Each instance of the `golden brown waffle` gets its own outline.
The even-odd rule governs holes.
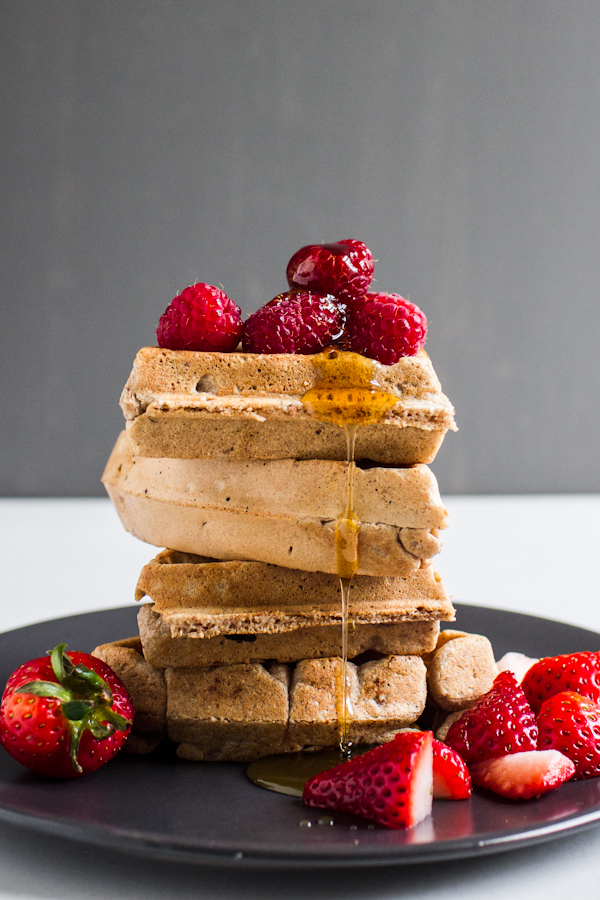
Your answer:
[[[295,460],[179,459],[134,457],[127,433],[123,431],[118,440],[103,478],[125,493],[179,506],[191,506],[201,509],[300,519],[336,519],[345,506],[348,474],[346,462],[326,460]],[[389,524],[397,527],[428,530],[446,528],[447,511],[440,497],[435,476],[426,465],[407,468],[358,465],[354,470],[354,514],[363,522]]]
[[[180,633],[178,616],[166,617],[155,612],[151,604],[143,604],[138,615],[138,626],[145,658],[153,665],[161,667],[192,667],[265,661],[294,662],[309,658],[317,659],[342,655],[340,624],[310,626],[277,633],[232,633],[218,634],[212,637],[198,637],[197,632],[173,637],[171,628]],[[434,649],[439,631],[439,620],[402,622],[387,624],[354,624],[348,636],[348,657],[351,659],[369,651],[382,655],[400,655],[425,653]],[[193,622],[193,611],[188,611],[188,622]]]
[[[312,626],[336,625],[341,622],[339,578],[334,575],[289,569],[253,561],[216,561],[177,551],[165,550],[142,569],[136,590],[137,601],[148,595],[153,601],[155,610],[163,614],[174,636],[196,635],[206,637],[227,633],[236,634],[279,633]],[[454,619],[454,609],[434,566],[421,566],[407,578],[354,576],[350,597],[350,616],[355,624],[371,624],[375,622],[403,622]]]
[[[103,476],[103,481],[125,528],[136,537],[148,543],[215,558],[256,560],[284,567],[336,574],[338,570],[335,539],[337,519],[294,515],[294,510],[279,509],[275,516],[237,509],[204,507],[178,496],[175,503],[164,499],[167,487],[155,497],[143,478],[129,475],[138,466],[126,434],[122,434],[111,455]],[[441,543],[436,528],[400,527],[379,522],[362,521],[358,547],[358,574],[378,576],[407,576],[440,551]],[[341,495],[338,500],[341,510],[345,498]]]
[[[120,400],[135,454],[139,456],[183,458],[308,459],[346,459],[346,444],[344,432],[336,425],[319,423],[300,399],[323,378],[325,353],[311,356],[285,354],[203,353],[146,347],[139,352]],[[409,465],[432,462],[447,430],[455,430],[453,408],[443,393],[427,354],[423,351],[415,356],[403,358],[391,367],[358,358],[363,369],[368,362],[370,373],[382,391],[398,396],[398,403],[378,425],[365,425],[357,434],[356,459],[368,459],[388,465]],[[336,375],[345,386],[356,367],[357,354],[336,353]]]
[[[134,671],[136,680],[135,689],[138,696],[146,696],[140,675],[145,671],[149,684],[163,678],[166,698],[163,706],[155,690],[152,711],[157,723],[166,720],[166,736],[179,744],[178,754],[184,758],[200,760],[237,760],[248,761],[278,752],[288,752],[315,747],[335,747],[339,741],[339,686],[342,664],[340,659],[307,660],[293,667],[279,664],[241,664],[211,667],[158,669],[145,662],[135,638],[97,647],[94,654],[109,664],[128,687]],[[355,743],[387,739],[391,732],[414,722],[424,709],[426,697],[426,668],[419,656],[392,656],[358,665],[347,663],[346,676],[353,713],[348,736]],[[152,735],[148,731],[143,735],[147,744],[134,743],[129,749],[138,752],[148,749]],[[156,725],[155,739],[160,740],[164,733],[161,723]]]

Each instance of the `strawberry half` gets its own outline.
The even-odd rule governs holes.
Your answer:
[[[124,685],[107,664],[87,654],[76,652],[65,654],[65,644],[60,644],[47,656],[32,660],[16,669],[7,682],[0,707],[0,742],[11,756],[26,767],[39,774],[57,778],[72,778],[97,769],[114,756],[127,738],[134,715],[132,701]]]
[[[511,672],[505,671],[497,676],[491,689],[485,694],[455,722],[451,726],[446,734],[445,743],[456,751],[468,765],[490,758],[537,749],[538,730],[534,715],[520,686]]]
[[[508,799],[523,800],[539,796],[560,786],[575,774],[575,766],[571,760],[557,750],[533,750],[482,761],[471,767],[471,776],[475,785],[488,789]]]
[[[583,779],[600,775],[600,705],[574,692],[567,691],[557,694],[544,702],[538,716],[539,737],[538,742],[539,750],[555,749],[569,758],[575,765],[575,779]]]
[[[303,800],[308,806],[334,810],[372,820],[387,827],[396,829],[413,827],[430,814],[432,805],[432,732],[406,732],[396,735],[394,739],[312,778],[304,785]]]
[[[457,800],[468,799],[472,794],[472,786],[469,771],[461,756],[444,743],[434,738],[433,743],[433,799],[440,799]]]
[[[570,691],[580,694],[596,703],[600,702],[600,654],[595,652],[580,652],[541,659],[528,670],[522,682],[522,687],[533,710],[537,713],[547,699],[561,692]]]

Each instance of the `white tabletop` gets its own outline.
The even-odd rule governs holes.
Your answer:
[[[136,898],[243,898],[249,900],[279,897],[317,900],[407,898],[442,898],[503,900],[510,895],[514,900],[569,896],[585,890],[595,897],[600,876],[600,827],[540,846],[472,860],[385,869],[320,872],[269,873],[229,871],[155,861],[96,849],[0,824],[0,900],[26,900]],[[523,497],[445,497],[451,516],[438,566],[449,590],[458,601],[545,616],[600,631],[600,589],[596,573],[600,544],[600,495]],[[108,500],[4,500],[0,502],[0,539],[2,599],[0,631],[64,615],[130,604],[141,566],[151,558],[154,550],[124,533]]]

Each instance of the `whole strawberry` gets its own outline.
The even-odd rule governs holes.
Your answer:
[[[241,338],[242,328],[241,311],[222,289],[203,283],[197,283],[187,288],[174,298],[161,317],[156,332],[159,347],[174,350],[181,350],[227,352],[235,350]]]
[[[566,691],[555,695],[543,703],[538,716],[538,725],[539,731],[538,746],[540,750],[555,749],[569,758],[575,765],[575,779],[583,779],[600,775],[600,705],[574,692]]]
[[[105,663],[85,653],[73,652],[65,654],[65,644],[60,644],[47,656],[32,660],[19,667],[8,680],[0,707],[0,742],[12,757],[36,773],[57,778],[73,778],[98,769],[114,756],[126,739],[132,724],[134,713],[132,702],[122,682]]]
[[[279,295],[254,313],[244,322],[242,345],[245,352],[272,353],[314,354],[338,339],[343,331],[344,315],[334,296],[306,291],[289,291]]]
[[[541,659],[528,670],[522,682],[522,687],[533,710],[537,713],[545,701],[551,697],[564,691],[575,692],[595,702],[600,702],[600,654],[595,652],[580,652]]]
[[[520,686],[511,672],[505,671],[497,676],[491,689],[485,694],[455,722],[451,725],[446,735],[445,743],[457,752],[469,766],[482,760],[514,753],[537,749],[538,730],[533,713]]]
[[[433,777],[431,732],[406,732],[397,734],[394,739],[312,778],[304,785],[303,800],[308,806],[329,809],[362,817],[394,829],[412,827],[430,814],[432,805],[432,785]]]
[[[296,252],[289,261],[286,272],[289,286],[293,289],[303,288],[320,293],[331,294],[344,303],[360,299],[365,293],[373,277],[374,265],[372,253],[363,242],[347,239],[336,243],[307,245]]]
[[[364,298],[358,303],[351,304],[348,308],[344,348],[376,360],[385,365],[391,365],[397,362],[400,358],[414,355],[420,351],[425,343],[427,332],[427,321],[424,313],[414,304],[406,300],[397,294],[367,292]]]

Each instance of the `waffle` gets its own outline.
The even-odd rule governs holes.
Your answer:
[[[450,712],[466,709],[491,688],[498,671],[490,641],[486,636],[451,631],[448,639],[445,632],[441,633],[435,653],[427,660],[428,678],[428,687],[432,700],[443,710]]]
[[[309,658],[316,659],[342,655],[340,624],[299,627],[284,632],[270,633],[223,633],[208,637],[198,637],[197,633],[182,635],[177,616],[167,618],[156,612],[151,604],[144,604],[138,615],[138,625],[144,656],[152,665],[162,667],[192,667],[259,662],[270,660],[281,662],[295,662]],[[424,620],[381,624],[375,621],[371,624],[354,624],[348,637],[348,657],[351,659],[367,652],[383,655],[423,654],[434,649],[439,631],[439,620]]]
[[[137,717],[134,723],[134,742],[128,749],[140,752],[167,736],[178,744],[178,755],[188,759],[212,761],[236,760],[247,761],[275,753],[322,747],[335,747],[339,741],[339,686],[341,674],[341,659],[306,660],[293,667],[274,663],[259,663],[197,668],[156,668],[143,659],[139,643],[135,638],[97,647],[93,654],[109,664],[129,688],[132,672],[136,673],[135,696],[146,696],[139,673],[145,673],[149,684],[162,679],[165,687],[164,703],[154,691],[155,702],[152,708],[156,723],[156,731],[145,730],[142,741],[135,742],[138,732]],[[354,714],[349,725],[349,738],[356,743],[386,740],[392,732],[415,722],[424,709],[426,697],[426,668],[419,656],[389,656],[359,665],[347,662],[346,677]]]
[[[336,518],[301,516],[283,508],[283,496],[277,514],[269,515],[241,509],[226,509],[165,500],[164,493],[153,497],[151,487],[145,487],[145,478],[129,478],[129,470],[136,465],[127,436],[122,434],[112,453],[103,476],[103,481],[125,528],[136,537],[148,543],[218,559],[256,560],[284,567],[335,574],[338,570],[335,543]],[[360,530],[358,573],[375,576],[406,576],[420,567],[423,560],[428,560],[440,551],[441,545],[437,529],[400,527],[379,522],[362,521]],[[337,501],[343,506],[343,493]]]
[[[175,505],[264,516],[322,519],[336,519],[343,507],[347,486],[347,463],[327,460],[295,460],[179,459],[134,457],[127,433],[123,431],[118,440],[102,478],[125,493]],[[358,465],[354,470],[354,512],[361,521],[424,530],[446,528],[447,511],[441,500],[435,476],[425,464],[407,468]]]
[[[172,550],[165,550],[143,568],[136,589],[137,601],[147,596],[154,601],[154,610],[162,614],[174,637],[195,635],[204,638],[222,634],[274,634],[312,626],[338,625],[341,621],[339,578],[333,575],[300,571],[252,561],[216,561]],[[355,576],[352,583],[349,612],[354,624],[370,624],[374,622],[408,622],[422,620],[454,620],[454,609],[436,570],[430,565],[421,567],[407,578]]]
[[[320,423],[302,401],[302,396],[324,378],[337,380],[340,385],[376,382],[380,389],[398,397],[398,403],[380,423],[362,427],[357,435],[356,459],[368,459],[387,465],[409,465],[432,462],[447,430],[456,430],[452,406],[444,394],[426,352],[402,359],[392,366],[384,366],[354,354],[334,351],[335,367],[328,367],[329,353],[306,356],[289,354],[201,353],[146,347],[139,352],[120,401],[136,456],[179,458],[296,459],[346,460],[347,450],[344,432],[336,425]]]

